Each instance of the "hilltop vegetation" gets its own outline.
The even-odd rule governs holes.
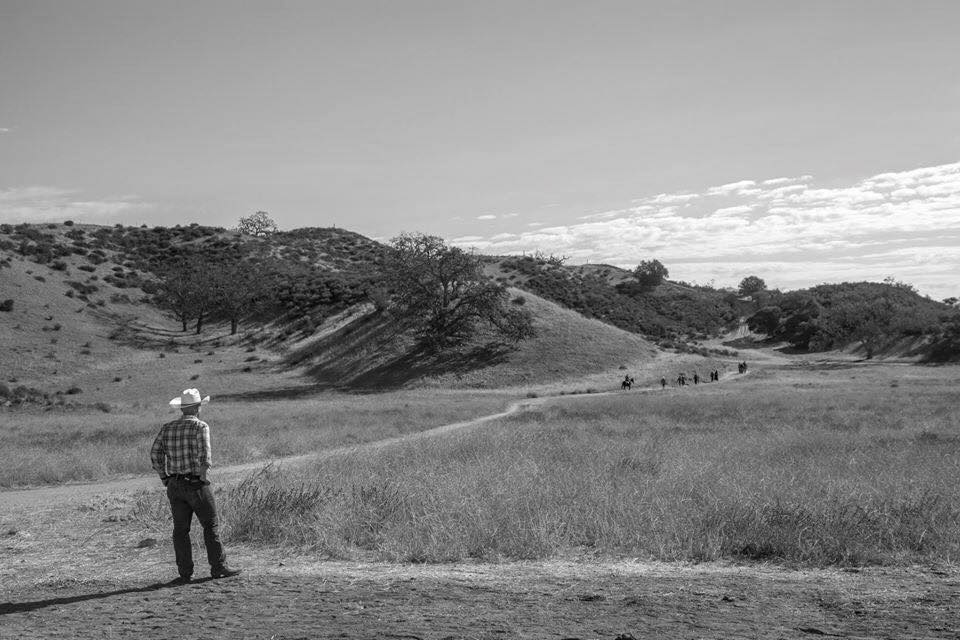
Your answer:
[[[589,318],[594,318],[631,332],[644,335],[668,347],[674,347],[676,342],[718,335],[735,326],[738,320],[738,299],[735,294],[706,287],[699,287],[659,280],[646,281],[642,278],[635,278],[631,272],[608,265],[565,266],[560,260],[536,256],[490,258],[488,269],[499,280],[524,289],[574,310]]]
[[[807,289],[784,293],[777,291],[758,293],[755,297],[759,309],[747,320],[751,330],[766,334],[775,340],[787,342],[798,350],[817,352],[857,345],[868,359],[883,350],[894,348],[906,341],[915,343],[914,350],[924,351],[928,358],[948,360],[960,354],[955,339],[960,316],[957,309],[921,296],[909,285],[890,281],[882,283],[863,282],[821,285]]]

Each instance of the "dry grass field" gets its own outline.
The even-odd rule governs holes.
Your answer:
[[[175,607],[185,637],[271,638],[362,637],[802,638],[817,635],[858,638],[946,638],[960,630],[960,494],[957,490],[960,369],[888,364],[799,363],[756,367],[747,376],[728,375],[721,384],[603,394],[571,394],[525,399],[526,409],[503,419],[417,435],[427,425],[483,412],[487,399],[502,409],[504,397],[436,391],[256,404],[225,403],[213,424],[245,420],[243,428],[217,430],[221,449],[233,438],[249,443],[266,419],[288,418],[296,451],[341,441],[304,441],[310,412],[352,426],[368,444],[337,450],[311,464],[265,467],[217,487],[229,557],[246,570],[240,578],[174,587],[169,511],[159,484],[139,494],[96,488],[50,503],[8,505],[0,520],[0,638],[159,637],[172,629],[168,613]],[[409,437],[379,445],[378,438],[407,431]]]
[[[836,364],[767,369],[723,384],[652,392],[559,399],[491,424],[425,440],[324,458],[308,471],[267,468],[226,491],[221,499],[231,541],[306,547],[325,557],[414,562],[542,559],[571,553],[665,561],[757,560],[809,566],[955,562],[960,552],[960,419],[955,410],[960,397],[958,369],[887,365]],[[163,501],[143,500],[142,513],[165,517]]]
[[[421,391],[412,390],[367,396],[323,392],[304,399],[249,401],[222,400],[208,405],[201,416],[211,424],[211,437],[217,466],[290,456],[341,446],[383,439],[499,411],[513,393]],[[166,397],[150,409],[137,408],[107,413],[91,408],[9,413],[0,430],[0,486],[34,485],[105,479],[122,475],[150,473],[149,449],[162,423],[180,415],[166,406]]]

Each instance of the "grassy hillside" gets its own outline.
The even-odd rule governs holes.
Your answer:
[[[25,399],[51,405],[100,405],[105,411],[153,396],[160,387],[178,389],[198,385],[216,396],[227,391],[238,393],[260,389],[298,389],[311,382],[300,378],[297,371],[271,367],[277,355],[273,347],[299,332],[322,325],[324,318],[363,296],[360,290],[373,271],[370,266],[382,258],[383,246],[352,232],[335,229],[300,230],[259,239],[209,227],[107,227],[66,223],[42,225],[0,225],[0,347],[3,377],[0,381],[0,398]],[[214,319],[201,334],[183,333],[169,315],[157,307],[151,293],[158,268],[187,251],[200,249],[213,262],[240,259],[283,266],[286,277],[279,280],[270,312],[236,336],[229,335],[228,327]]]
[[[333,331],[292,344],[284,359],[288,364],[303,367],[321,385],[348,389],[375,390],[410,384],[438,386],[488,388],[567,381],[604,371],[618,372],[620,366],[653,358],[658,350],[642,337],[592,319],[526,292],[511,288],[512,304],[521,304],[534,315],[535,336],[516,345],[505,344],[494,335],[482,333],[466,345],[438,354],[419,346],[408,326],[401,320],[371,306],[358,310],[357,317]]]
[[[511,296],[535,315],[538,337],[515,347],[483,332],[461,348],[437,355],[417,345],[408,324],[389,313],[389,305],[373,308],[388,247],[343,229],[299,229],[258,238],[223,229],[193,225],[168,228],[82,225],[69,223],[0,225],[0,304],[9,299],[10,310],[0,312],[0,327],[7,338],[4,394],[19,388],[20,398],[32,388],[46,403],[102,403],[119,394],[139,395],[170,377],[197,384],[214,378],[240,393],[252,393],[257,383],[268,389],[329,387],[379,389],[419,384],[490,387],[572,379],[651,356],[656,350],[638,334],[652,304],[683,324],[683,330],[667,330],[668,315],[656,315],[655,336],[681,334],[717,312],[717,299],[706,302],[700,292],[669,283],[642,302],[614,290],[626,273],[600,264],[570,268],[568,283],[576,283],[578,299],[556,290],[551,302],[518,289]],[[157,306],[157,274],[186,255],[199,255],[213,267],[246,261],[270,281],[270,299],[231,337],[221,317],[208,318],[200,335],[182,331],[170,314]],[[526,274],[527,262],[518,258],[521,287],[535,289],[538,273]]]
[[[487,273],[501,282],[524,289],[585,315],[672,346],[675,341],[705,338],[721,334],[735,325],[738,317],[738,299],[734,294],[705,287],[696,287],[680,283],[666,282],[654,288],[638,287],[630,272],[610,265],[586,265],[568,266],[554,260],[531,256],[515,257],[508,256],[487,259]]]

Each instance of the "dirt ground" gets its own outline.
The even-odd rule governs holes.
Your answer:
[[[0,515],[0,637],[4,639],[238,638],[285,640],[313,638],[593,638],[615,640],[650,638],[960,638],[960,568],[915,567],[803,570],[761,565],[706,564],[689,565],[573,557],[562,560],[495,564],[402,565],[373,562],[323,560],[304,550],[228,546],[231,564],[244,568],[240,577],[206,580],[197,531],[194,537],[198,581],[181,587],[167,583],[176,576],[169,534],[128,518],[129,501],[102,497],[74,505],[39,509],[16,505]]]
[[[952,638],[960,635],[960,582],[957,574],[927,570],[895,571],[801,571],[719,566],[675,566],[626,563],[517,563],[493,566],[393,566],[295,561],[268,567],[245,558],[245,573],[236,578],[201,581],[183,587],[158,583],[161,571],[147,564],[141,573],[125,581],[64,578],[17,593],[2,592],[0,608],[0,638],[20,638],[412,638],[802,638],[820,636],[851,638]]]

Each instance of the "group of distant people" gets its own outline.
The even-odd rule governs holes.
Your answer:
[[[678,374],[676,382],[678,386],[686,386],[688,383],[687,375],[683,372]],[[719,381],[720,375],[718,370],[709,371],[710,378],[710,382]],[[693,384],[698,385],[702,380],[702,379],[698,372],[694,372],[691,378]],[[661,378],[661,387],[665,388],[667,383],[666,378]]]
[[[689,379],[685,372],[680,372],[676,380],[676,385],[680,387],[685,387],[690,382],[697,386],[703,379],[696,370]],[[621,384],[621,389],[626,390],[630,390],[635,383],[634,378],[627,374]],[[720,379],[720,371],[715,369],[709,372],[710,382],[718,382]],[[742,374],[748,370],[746,361],[738,363],[738,372]],[[666,377],[661,377],[660,382],[662,390],[666,388],[668,384]]]

